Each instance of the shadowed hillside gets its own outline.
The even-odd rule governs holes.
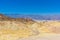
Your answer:
[[[15,18],[6,16],[2,14],[0,14],[0,21],[18,21],[23,23],[30,22],[35,22],[35,21],[29,18]]]

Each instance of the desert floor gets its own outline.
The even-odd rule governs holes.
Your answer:
[[[46,36],[40,36],[40,35],[27,38],[19,39],[22,40],[60,40],[60,34],[46,34]]]

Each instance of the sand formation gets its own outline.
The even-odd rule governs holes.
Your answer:
[[[59,21],[44,21],[44,22],[43,21],[42,22],[39,22],[39,23],[29,18],[11,18],[1,14],[0,14],[0,34],[1,35],[0,38],[1,40],[3,39],[2,37],[6,37],[4,38],[5,40],[9,38],[7,36],[9,36],[9,37],[12,40],[13,38],[17,38],[18,39],[18,38],[30,37],[30,36],[42,35],[48,33],[60,34],[60,22]],[[2,38],[2,39],[1,38]]]

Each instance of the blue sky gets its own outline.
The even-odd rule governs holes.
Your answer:
[[[7,13],[12,14],[13,13],[14,14],[18,14],[16,13],[21,14],[39,14],[37,15],[44,14],[60,14],[60,0],[0,0],[0,13],[7,14]]]

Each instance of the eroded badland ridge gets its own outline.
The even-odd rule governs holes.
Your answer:
[[[36,30],[34,30],[32,31],[32,30],[33,28],[29,26],[32,26],[32,24],[37,23],[31,19],[27,18],[11,18],[4,15],[0,14],[0,33],[1,31],[0,35],[1,35],[5,34],[3,35],[10,34],[16,36],[22,37],[26,37],[37,34],[33,32],[34,31]]]
[[[50,34],[51,32],[52,34],[54,33],[54,34],[60,34],[60,21],[40,21],[40,22],[37,22],[29,18],[11,18],[1,14],[0,14],[0,38],[1,40],[5,39],[5,40],[13,40],[16,39],[17,40],[18,38],[30,37],[30,36],[43,35],[47,33]],[[7,37],[7,36],[9,36]],[[2,38],[3,37],[3,38]],[[9,37],[9,38],[8,37]]]

